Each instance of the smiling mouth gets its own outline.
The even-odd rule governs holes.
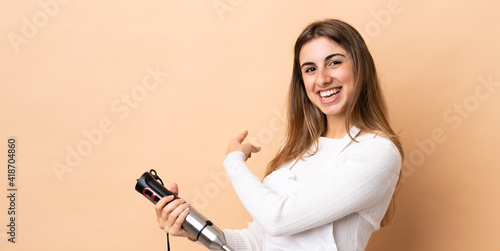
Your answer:
[[[327,101],[334,99],[337,94],[341,91],[342,87],[337,87],[328,90],[324,90],[319,92],[319,96],[320,96],[322,100]]]

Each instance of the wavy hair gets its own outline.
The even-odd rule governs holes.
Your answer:
[[[355,28],[343,21],[335,19],[328,19],[312,23],[305,28],[296,41],[294,49],[294,59],[291,83],[289,88],[287,106],[287,126],[284,144],[267,166],[266,176],[283,165],[297,158],[303,159],[306,153],[312,155],[316,153],[317,147],[315,152],[308,152],[313,144],[317,146],[319,137],[325,133],[327,128],[327,122],[326,115],[308,99],[300,68],[299,56],[302,46],[312,40],[319,37],[325,37],[335,42],[349,53],[353,61],[353,69],[356,81],[354,91],[346,106],[346,118],[345,125],[347,132],[353,125],[365,132],[375,133],[390,139],[398,149],[402,160],[404,156],[404,151],[397,135],[392,129],[388,121],[387,108],[380,86],[374,62],[372,57],[362,37]],[[400,171],[397,185],[388,209],[381,223],[382,227],[387,225],[393,217],[395,209],[395,196],[400,185],[401,175]]]

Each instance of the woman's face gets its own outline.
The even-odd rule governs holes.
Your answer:
[[[349,53],[338,44],[325,37],[318,37],[304,44],[299,54],[299,60],[305,89],[310,100],[329,118],[344,118],[346,105],[347,102],[354,90],[355,82],[352,59]]]

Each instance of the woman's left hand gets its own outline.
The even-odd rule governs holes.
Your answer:
[[[243,140],[247,137],[248,133],[247,129],[245,131],[238,135],[237,137],[230,141],[226,151],[226,155],[234,151],[240,151],[244,153],[245,155],[245,161],[249,158],[251,157],[251,153],[256,153],[260,151],[262,147],[256,146],[250,143],[248,143],[242,144]]]

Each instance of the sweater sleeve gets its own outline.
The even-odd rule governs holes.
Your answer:
[[[265,232],[262,228],[257,222],[253,221],[254,222],[248,223],[248,228],[239,230],[224,229],[223,231],[226,238],[226,241],[229,246],[235,250],[242,251],[262,251],[262,245]]]
[[[401,165],[401,159],[398,151],[391,141],[385,138],[378,137],[367,141],[356,143],[339,156],[334,166],[328,168],[328,171],[313,181],[305,184],[300,190],[293,192],[286,196],[277,194],[266,186],[249,170],[244,161],[244,153],[237,151],[228,154],[223,164],[237,194],[245,207],[251,215],[262,227],[267,233],[273,236],[289,235],[304,231],[334,221],[354,212],[359,212],[373,206],[385,196],[392,195],[397,180]],[[392,189],[391,193],[387,193],[388,189]]]

